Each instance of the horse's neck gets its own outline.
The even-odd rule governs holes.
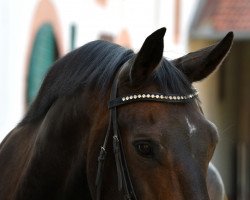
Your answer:
[[[88,183],[91,183],[91,191],[94,192],[95,167],[99,151],[99,146],[103,141],[107,124],[107,107],[105,111],[101,110],[98,101],[90,94],[85,93],[82,98],[70,97],[58,99],[51,107],[43,119],[35,123],[29,123],[23,124],[14,129],[8,137],[3,143],[0,150],[0,171],[8,169],[11,171],[1,174],[0,184],[5,186],[4,192],[0,187],[0,199],[7,199],[5,193],[14,195],[9,199],[15,199],[24,200],[34,199],[38,200],[43,199],[91,199]],[[3,180],[10,180],[8,184]],[[92,98],[85,98],[87,96]],[[5,160],[2,158],[9,158]]]
[[[88,130],[87,121],[83,116],[78,116],[78,111],[76,99],[60,99],[50,109],[33,134],[35,134],[35,138],[31,153],[30,154],[29,162],[24,172],[18,195],[23,197],[34,196],[38,199],[58,199],[61,194],[65,197],[76,199],[87,196],[89,195],[86,178],[85,155],[85,148],[86,136],[85,132]]]

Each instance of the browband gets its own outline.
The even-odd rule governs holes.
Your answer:
[[[149,101],[159,102],[168,103],[186,103],[190,101],[192,99],[198,96],[198,94],[197,90],[194,89],[194,91],[192,94],[184,95],[172,95],[154,94],[140,94],[130,95],[122,97],[120,97],[110,100],[109,105],[109,109],[122,105],[134,102]]]

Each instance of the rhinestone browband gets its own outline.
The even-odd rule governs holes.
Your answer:
[[[158,102],[177,103],[185,103],[194,98],[198,96],[198,94],[197,90],[194,90],[194,93],[186,95],[172,95],[154,94],[140,94],[130,95],[122,97],[119,97],[110,101],[109,104],[109,108],[111,108],[125,104],[138,101],[154,101]]]

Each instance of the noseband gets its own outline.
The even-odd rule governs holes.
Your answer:
[[[117,112],[116,108],[119,106],[136,102],[147,101],[159,102],[168,103],[186,103],[197,96],[199,94],[195,89],[192,94],[186,95],[167,95],[158,93],[154,94],[145,93],[143,94],[135,94],[122,97],[117,97],[117,87],[119,79],[119,75],[122,69],[123,69],[128,65],[129,61],[127,61],[120,69],[116,76],[111,88],[111,92],[110,96],[109,107],[110,112],[109,119],[109,123],[107,131],[103,145],[101,147],[100,153],[98,157],[98,166],[95,184],[97,188],[97,200],[101,199],[102,180],[103,176],[104,162],[106,158],[107,153],[106,149],[109,137],[112,131],[113,135],[113,149],[117,171],[118,183],[118,189],[119,191],[123,190],[124,195],[123,196],[125,200],[137,200],[134,188],[131,180],[125,155],[118,126],[117,117]]]

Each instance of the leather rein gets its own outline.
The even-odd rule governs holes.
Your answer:
[[[103,174],[105,161],[107,153],[106,149],[110,135],[113,133],[113,153],[114,153],[117,172],[118,184],[118,190],[121,191],[123,190],[123,196],[125,200],[137,200],[134,188],[131,180],[122,143],[121,137],[118,126],[117,117],[117,107],[122,105],[140,101],[150,101],[168,103],[185,103],[196,97],[198,93],[195,89],[192,94],[181,96],[183,95],[168,95],[157,93],[159,94],[135,94],[122,97],[117,97],[117,89],[119,78],[120,72],[124,69],[126,65],[130,62],[128,60],[120,69],[116,76],[111,88],[111,92],[110,96],[109,107],[110,112],[109,119],[109,123],[105,138],[98,157],[98,165],[96,179],[95,183],[97,191],[96,197],[97,200],[101,200],[101,195]]]

